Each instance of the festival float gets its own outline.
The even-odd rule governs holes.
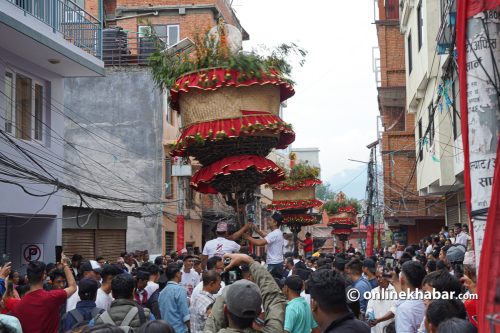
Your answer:
[[[305,52],[294,45],[283,44],[268,56],[241,52],[240,48],[232,45],[241,45],[241,34],[231,26],[219,21],[217,27],[203,35],[195,38],[195,51],[191,54],[179,54],[169,58],[160,52],[153,55],[150,60],[154,79],[159,87],[169,91],[169,102],[171,107],[181,115],[183,125],[180,135],[171,152],[173,157],[194,158],[203,166],[191,177],[190,186],[198,192],[212,194],[221,193],[225,198],[227,204],[234,207],[237,211],[246,204],[254,201],[254,191],[259,185],[276,183],[285,179],[285,173],[280,167],[266,157],[274,148],[284,149],[295,140],[295,134],[290,124],[285,123],[279,116],[280,104],[294,95],[293,82],[290,78],[291,68],[285,58],[293,52],[306,56]]]
[[[328,203],[325,207],[330,215],[328,224],[332,229],[332,235],[338,236],[338,238],[343,244],[342,248],[345,248],[345,243],[349,238],[352,232],[352,228],[353,228],[357,225],[357,221],[356,217],[359,209],[358,204],[351,202],[347,201],[344,192],[340,192],[336,197],[335,201]]]
[[[316,199],[315,188],[322,183],[318,178],[320,169],[303,163],[295,164],[292,161],[292,167],[289,175],[284,181],[271,185],[273,192],[273,202],[267,207],[270,209],[280,211],[283,217],[283,224],[287,226],[292,232],[294,236],[294,244],[297,244],[298,235],[303,227],[313,225],[319,223],[320,219],[320,215],[312,212],[312,208],[320,207],[323,203]],[[295,252],[299,251],[295,245]]]

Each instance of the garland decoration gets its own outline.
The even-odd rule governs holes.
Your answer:
[[[214,194],[219,193],[238,192],[245,191],[252,187],[267,183],[275,183],[281,181],[284,177],[284,171],[273,162],[263,157],[252,155],[238,155],[225,158],[207,166],[203,167],[194,174],[191,178],[190,186],[195,190],[202,193],[209,193]]]
[[[225,119],[220,119],[207,122],[203,122],[191,125],[184,130],[176,143],[174,149],[171,153],[172,156],[183,157],[187,156],[187,152],[191,146],[203,146],[210,142],[218,141],[246,136],[269,134],[278,136],[278,141],[276,149],[284,149],[295,140],[295,134],[291,125],[285,122],[277,116],[269,114],[263,114],[259,115],[245,115],[239,118]]]
[[[283,224],[300,224],[304,226],[309,225],[317,224],[319,219],[315,216],[308,214],[283,214]]]
[[[268,205],[268,209],[275,210],[285,210],[304,209],[308,209],[322,206],[323,204],[322,202],[316,199],[311,199],[313,200],[293,200],[275,201],[273,200],[272,204]]]

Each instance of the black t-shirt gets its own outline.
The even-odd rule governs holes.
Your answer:
[[[370,333],[371,331],[370,327],[365,323],[355,318],[353,313],[349,312],[344,316],[332,322],[324,331],[324,333]]]

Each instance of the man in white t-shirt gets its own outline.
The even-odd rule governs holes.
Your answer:
[[[111,287],[112,279],[119,274],[123,273],[123,270],[117,265],[113,265],[105,264],[102,269],[101,276],[102,280],[101,281],[101,286],[97,292],[96,303],[96,307],[101,308],[105,310],[109,310],[111,304],[114,299],[111,294]]]
[[[180,284],[185,288],[187,292],[188,298],[191,297],[194,288],[200,281],[200,277],[198,273],[193,269],[194,263],[194,256],[188,255],[183,258],[182,276]]]
[[[203,249],[202,256],[202,266],[204,270],[206,268],[206,264],[208,259],[214,256],[218,256],[222,258],[226,253],[234,253],[240,251],[240,245],[234,241],[240,239],[242,234],[246,232],[249,229],[250,225],[248,224],[244,226],[239,230],[233,234],[229,236],[227,235],[228,229],[228,224],[225,222],[219,222],[217,225],[216,233],[218,237],[215,239],[208,241],[205,245]]]
[[[284,241],[280,226],[282,222],[283,218],[280,213],[276,212],[271,217],[267,219],[268,227],[271,231],[267,236],[264,232],[258,229],[255,229],[256,233],[263,237],[262,239],[254,239],[251,235],[245,234],[245,238],[251,243],[256,246],[260,246],[267,245],[266,258],[266,262],[268,271],[275,269],[277,269],[279,273],[283,271],[283,249]]]

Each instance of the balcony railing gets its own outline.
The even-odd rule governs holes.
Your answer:
[[[102,25],[100,21],[75,3],[70,0],[7,0],[7,1],[20,8],[27,14],[32,16],[51,27],[52,27],[54,32],[60,32],[64,38],[85,51],[100,59],[102,50]]]

